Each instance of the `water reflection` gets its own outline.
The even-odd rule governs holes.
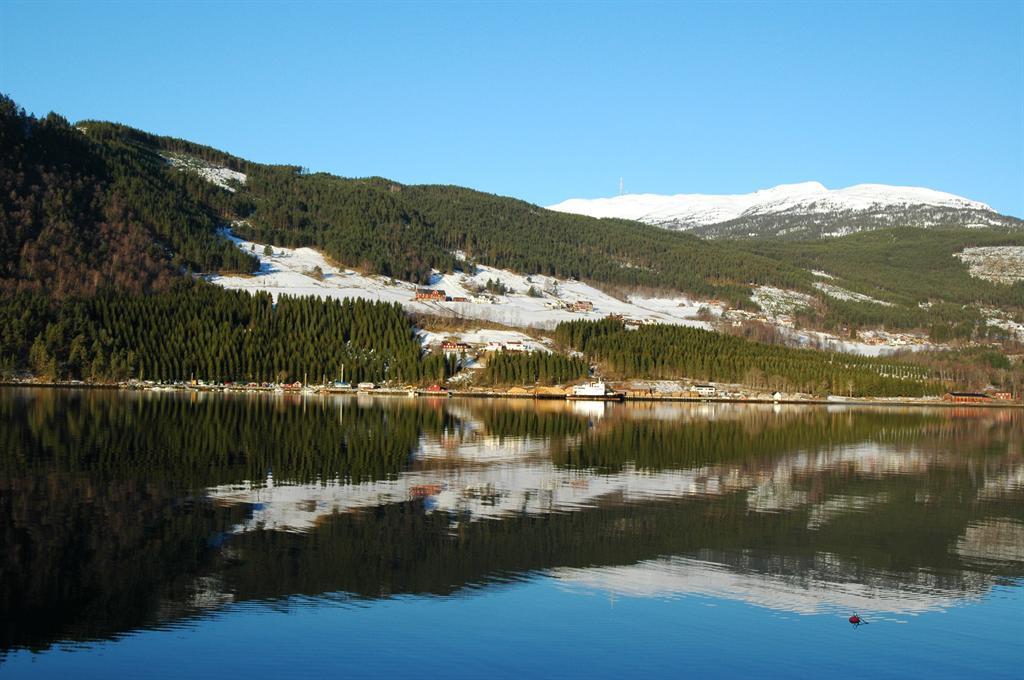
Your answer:
[[[993,580],[979,573],[972,580],[959,582],[956,587],[922,573],[915,578],[894,579],[885,575],[861,575],[855,580],[843,578],[844,565],[827,554],[816,555],[815,564],[803,564],[797,573],[760,571],[736,563],[742,561],[716,562],[713,554],[702,554],[700,559],[677,557],[658,559],[620,567],[599,567],[587,569],[556,569],[554,575],[568,586],[634,597],[675,597],[690,595],[736,600],[772,609],[802,614],[857,611],[874,614],[910,614],[943,609],[979,599],[994,585]]]
[[[216,610],[232,602],[273,601],[296,596],[376,599],[396,594],[455,594],[542,574],[569,588],[640,597],[715,596],[801,613],[838,609],[899,613],[944,608],[983,597],[996,584],[1014,583],[1024,575],[1024,421],[1018,411],[857,409],[778,406],[581,404],[550,402],[194,395],[0,390],[0,523],[2,530],[2,649],[108,636]]]

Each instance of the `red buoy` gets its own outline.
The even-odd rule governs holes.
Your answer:
[[[849,622],[852,624],[857,625],[861,623],[861,618],[857,615],[855,614],[849,617]]]

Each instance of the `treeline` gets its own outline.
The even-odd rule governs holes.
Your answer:
[[[399,305],[361,300],[327,300],[281,296],[275,305],[270,295],[228,291],[200,282],[183,282],[167,291],[143,296],[105,291],[86,299],[71,299],[55,306],[38,294],[24,293],[0,298],[0,366],[8,372],[27,368],[39,377],[109,381],[129,379],[164,381],[196,379],[211,381],[278,382],[334,380],[419,382],[443,380],[455,369],[454,362],[438,354],[424,357],[408,318]]]
[[[184,269],[252,272],[258,261],[216,234],[218,214],[203,198],[211,186],[198,177],[172,171],[156,152],[113,135],[89,136],[55,113],[41,119],[26,114],[9,98],[0,95],[0,278],[0,290],[43,290],[56,297],[91,294],[106,286],[134,292],[165,289]]]
[[[916,397],[942,393],[945,388],[941,383],[931,380],[928,369],[903,363],[845,354],[754,343],[740,338],[698,329],[667,325],[647,326],[629,331],[621,320],[606,319],[601,321],[572,321],[559,324],[555,332],[556,342],[585,353],[591,360],[601,361],[610,377],[671,379],[684,377],[708,381],[741,383],[757,389],[803,392],[817,395],[882,396]]]
[[[551,385],[569,382],[587,377],[589,373],[589,365],[585,360],[560,354],[539,351],[531,352],[512,352],[498,351],[488,357],[486,366],[482,372],[484,383],[494,385],[527,385],[534,384]]]

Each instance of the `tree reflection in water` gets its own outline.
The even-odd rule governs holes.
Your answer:
[[[1024,575],[1024,422],[1019,411],[649,404],[582,406],[560,402],[376,399],[7,389],[0,391],[0,527],[2,531],[2,649],[43,648],[56,641],[102,638],[186,618],[235,602],[307,596],[353,599],[405,594],[457,595],[542,573],[576,588],[657,597],[707,593],[803,613],[831,607],[887,612],[924,610],[983,595],[994,585]]]

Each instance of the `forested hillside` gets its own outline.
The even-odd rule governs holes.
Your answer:
[[[729,300],[734,306],[749,306],[749,283],[808,288],[811,278],[805,271],[724,243],[714,243],[630,221],[596,219],[554,212],[519,200],[451,186],[407,186],[382,178],[351,179],[323,173],[308,173],[299,167],[256,164],[184,140],[156,136],[116,124],[87,121],[79,124],[86,136],[100,144],[128,148],[164,167],[164,174],[186,185],[190,195],[248,239],[287,247],[312,246],[341,264],[374,273],[422,283],[428,280],[432,269],[451,271],[459,265],[453,251],[462,251],[473,261],[526,273],[583,279],[620,286],[641,286],[681,291]],[[233,193],[214,186],[192,173],[180,172],[168,165],[161,155],[181,155],[245,173],[247,181]]]
[[[428,281],[432,269],[450,271],[461,266],[454,251],[462,251],[471,261],[524,272],[583,279],[621,290],[636,287],[682,292],[749,308],[752,283],[802,291],[820,299],[820,306],[801,312],[805,324],[834,328],[880,324],[895,329],[961,326],[961,333],[975,334],[985,325],[974,305],[980,302],[1018,311],[1024,309],[1024,284],[1010,286],[974,279],[952,254],[972,245],[1024,243],[1024,234],[989,230],[933,231],[898,229],[809,242],[710,241],[626,220],[600,219],[551,211],[518,200],[451,186],[407,186],[382,178],[352,179],[285,166],[255,164],[210,147],[103,122],[85,121],[73,127],[53,113],[41,121],[24,114],[10,99],[3,99],[3,248],[0,252],[0,272],[5,288],[38,287],[43,280],[54,293],[90,294],[106,285],[133,291],[163,288],[179,271],[249,271],[255,262],[216,234],[217,227],[231,225],[241,237],[279,246],[314,246],[342,265],[420,283]],[[840,300],[822,293],[809,269],[826,270],[848,289],[890,302],[892,306]],[[244,173],[244,182],[225,188],[167,161],[171,158]]]
[[[40,120],[28,115],[8,98],[0,97],[0,286],[4,290],[44,290],[52,296],[90,295],[107,286],[134,292],[165,289],[182,269],[251,271],[256,261],[216,235],[217,214],[203,199],[209,184],[189,174],[166,172],[164,161],[153,152],[116,137],[100,141],[85,135],[55,113]]]
[[[804,269],[825,272],[832,278],[818,279],[818,283],[836,284],[890,304],[860,303],[829,298],[824,322],[827,327],[882,325],[891,328],[926,328],[944,326],[951,331],[939,340],[954,335],[970,337],[985,320],[978,304],[1024,313],[1024,280],[1008,285],[971,276],[968,266],[954,255],[968,248],[990,246],[1024,246],[1024,233],[1017,231],[982,229],[930,230],[914,228],[900,228],[860,233],[841,238],[806,241],[747,241],[736,245],[759,255],[789,263]]]
[[[954,254],[969,246],[1024,244],[1024,234],[1014,230],[970,229],[944,231],[899,228],[815,241],[710,241],[627,220],[599,219],[551,211],[518,200],[451,186],[411,186],[380,178],[353,179],[308,172],[296,166],[272,166],[247,162],[214,149],[109,124],[89,122],[84,125],[90,138],[165,154],[177,154],[246,173],[247,180],[233,194],[203,181],[193,173],[167,169],[168,174],[191,177],[190,193],[232,223],[239,236],[275,245],[315,247],[342,265],[420,283],[428,281],[432,270],[449,271],[462,266],[453,254],[460,250],[470,261],[527,273],[581,279],[622,290],[637,287],[683,292],[700,297],[721,299],[734,307],[751,308],[750,286],[763,284],[810,293],[821,303],[798,314],[805,325],[833,329],[882,325],[890,329],[937,329],[939,337],[984,337],[986,324],[976,305],[989,304],[1020,314],[1024,307],[1024,284],[1009,286],[973,278]],[[891,304],[838,299],[817,289],[822,280],[810,273],[813,268],[834,275],[836,284]]]
[[[292,247],[312,245],[340,263],[367,271],[422,283],[429,280],[431,269],[450,271],[459,266],[452,252],[461,250],[472,261],[525,273],[589,280],[623,286],[644,286],[687,291],[698,295],[723,298],[738,306],[749,306],[749,283],[807,287],[808,275],[783,263],[740,250],[728,244],[713,243],[629,221],[603,220],[552,212],[518,200],[451,186],[405,186],[382,178],[348,179],[322,173],[306,175],[296,168],[249,165],[248,180],[239,200],[239,216],[245,220],[234,229],[248,239]]]
[[[285,300],[274,309],[266,297],[246,298],[191,281],[191,272],[252,272],[259,262],[218,232],[229,225],[242,236],[277,246],[314,246],[342,265],[411,281],[427,282],[432,273],[487,264],[523,273],[582,279],[620,291],[639,287],[721,300],[733,307],[752,307],[751,286],[763,284],[807,293],[817,300],[793,313],[799,323],[851,333],[862,326],[930,329],[934,338],[991,338],[983,306],[999,307],[1010,317],[1024,319],[1024,283],[994,283],[972,277],[954,254],[971,246],[1024,244],[1024,235],[990,230],[930,231],[897,229],[804,243],[710,241],[626,220],[600,219],[549,211],[522,201],[451,186],[406,186],[382,178],[348,179],[295,167],[255,164],[210,147],[94,120],[72,125],[55,113],[39,119],[25,113],[9,97],[0,99],[0,368],[53,377],[182,379],[195,373],[214,380],[296,380],[301,374],[336,376],[342,362],[353,370],[346,377],[413,382],[445,378],[454,368],[441,359],[421,359],[406,316],[396,309]],[[625,375],[661,375],[682,370],[689,377],[744,380],[753,368],[781,377],[794,389],[841,392],[846,375],[826,374],[820,354],[779,354],[731,345],[707,346],[683,329],[645,329],[634,336],[651,344],[642,346],[625,337],[584,349]],[[493,382],[563,381],[586,374],[576,363],[537,357],[500,359],[486,375]],[[392,330],[354,345],[346,329],[356,316]],[[876,300],[839,299],[820,289],[824,281]],[[904,386],[858,382],[861,392]],[[719,351],[745,357],[723,366]],[[695,351],[682,360],[676,340]]]
[[[600,220],[551,212],[522,201],[448,186],[404,186],[382,178],[348,179],[322,173],[310,174],[297,167],[254,164],[209,147],[99,121],[84,121],[73,126],[55,113],[37,120],[5,97],[0,105],[4,242],[0,257],[0,273],[7,289],[46,287],[56,293],[92,293],[108,285],[131,291],[162,289],[180,271],[250,271],[255,262],[217,236],[216,228],[233,223],[239,235],[284,246],[314,246],[339,263],[376,273],[424,283],[433,269],[450,271],[458,265],[452,251],[462,250],[474,261],[524,272],[579,278],[623,286],[642,285],[728,299],[736,306],[747,306],[750,282],[805,288],[809,279],[804,271],[739,249],[629,221]],[[169,163],[168,156],[179,156],[246,173],[246,184],[231,192]]]
[[[676,326],[649,326],[630,331],[621,321],[608,319],[595,322],[582,321],[563,323],[556,328],[556,340],[563,345],[585,353],[591,359],[602,363],[608,377],[673,379],[685,377],[703,380],[739,383],[758,389],[796,391],[824,396],[829,394],[855,396],[896,396],[915,397],[942,393],[945,388],[941,383],[929,380],[930,372],[927,368],[898,362],[823,351],[794,349],[775,345],[766,345],[703,330]]]

